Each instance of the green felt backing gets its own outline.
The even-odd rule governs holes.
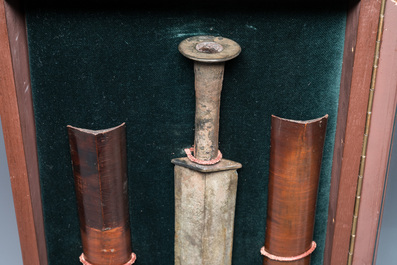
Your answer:
[[[243,168],[238,171],[239,177],[235,221],[233,256],[233,265],[261,264],[262,258],[259,251],[264,242],[266,219],[270,129],[270,116],[274,114],[283,118],[306,120],[329,114],[319,191],[314,240],[319,244],[312,257],[312,264],[322,265],[326,233],[330,180],[342,61],[346,13],[344,4],[336,6],[312,9],[295,7],[269,8],[248,5],[244,8],[212,8],[196,7],[155,9],[149,6],[143,8],[83,9],[48,8],[29,5],[26,10],[32,86],[36,124],[40,174],[49,265],[79,265],[78,257],[82,251],[72,171],[66,126],[70,125],[91,129],[109,128],[126,122],[130,213],[133,251],[137,254],[137,265],[171,265],[174,261],[174,186],[172,158],[185,156],[183,150],[193,144],[194,130],[194,86],[193,63],[178,52],[177,46],[185,38],[200,34],[219,35],[235,40],[242,46],[242,53],[236,58],[226,63],[221,105],[220,148],[225,158],[242,163]]]

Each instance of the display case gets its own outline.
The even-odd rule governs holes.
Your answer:
[[[78,265],[82,248],[67,129],[68,125],[94,130],[107,129],[125,122],[129,203],[132,249],[137,257],[135,264],[174,264],[174,176],[172,159],[185,156],[184,149],[191,147],[194,133],[194,84],[193,63],[178,52],[178,44],[187,37],[201,35],[223,36],[238,42],[241,47],[240,55],[226,64],[221,98],[219,148],[227,159],[240,162],[235,211],[232,260],[233,265],[262,264],[261,248],[265,241],[269,163],[271,115],[297,120],[308,120],[328,115],[315,218],[314,236],[317,246],[311,257],[311,264],[370,264],[370,256],[375,252],[377,224],[381,202],[383,177],[367,177],[376,183],[376,192],[368,192],[367,198],[358,203],[356,191],[369,185],[360,173],[375,162],[384,171],[387,167],[387,161],[396,103],[397,76],[391,70],[397,63],[395,28],[396,8],[393,1],[288,1],[281,3],[251,1],[240,3],[172,2],[165,4],[128,4],[122,1],[77,2],[69,1],[56,4],[44,1],[8,1],[0,0],[0,107],[23,259],[25,265]],[[359,217],[355,208],[372,218]],[[380,202],[374,208],[370,201]],[[379,134],[371,137],[372,130]]]

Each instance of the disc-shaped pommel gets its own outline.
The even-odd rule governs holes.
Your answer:
[[[219,37],[211,36],[194,36],[184,40],[180,43],[178,48],[181,53],[186,57],[196,61],[212,63],[213,62],[222,62],[230,60],[236,57],[240,54],[241,50],[240,45],[233,40],[218,36]]]

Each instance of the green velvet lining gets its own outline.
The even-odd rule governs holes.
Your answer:
[[[242,163],[243,168],[238,171],[239,177],[235,222],[233,265],[261,264],[260,248],[264,243],[266,217],[270,130],[270,118],[271,114],[290,119],[310,119],[329,114],[318,200],[314,241],[319,245],[312,256],[312,264],[322,265],[326,233],[331,170],[342,61],[346,13],[344,5],[316,9],[251,7],[244,8],[199,8],[195,7],[154,9],[149,7],[133,9],[115,8],[111,10],[87,9],[36,8],[30,5],[27,9],[27,21],[32,87],[36,122],[38,151],[49,265],[79,265],[78,257],[82,252],[66,124],[91,129],[110,128],[126,121],[130,209],[133,251],[137,254],[137,265],[174,265],[174,187],[172,158],[185,156],[183,150],[193,144],[194,116],[194,96],[193,63],[178,52],[177,46],[185,38],[200,34],[220,35],[233,39],[241,45],[242,53],[236,58],[226,63],[221,108],[220,135],[220,148],[225,158]]]

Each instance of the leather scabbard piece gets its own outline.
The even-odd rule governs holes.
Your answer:
[[[125,123],[119,126],[103,130],[89,130],[68,126],[68,130],[78,208],[79,217],[84,256],[87,261],[94,265],[106,264],[113,265],[123,265],[131,259],[131,242],[128,205],[128,197],[126,149],[126,142]]]
[[[324,142],[328,115],[314,120],[304,121],[287,120],[272,115],[271,128],[271,143],[268,192],[268,203],[265,242],[265,248],[268,253],[281,257],[293,257],[303,254],[311,248],[313,239],[315,211]],[[264,256],[263,265],[279,265],[283,264],[294,265],[310,265],[310,254],[306,257],[298,260],[287,262],[272,260]]]

